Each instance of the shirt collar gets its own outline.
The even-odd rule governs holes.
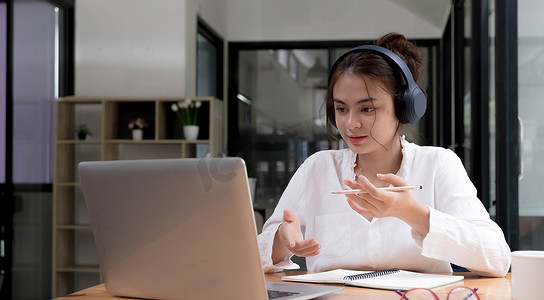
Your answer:
[[[401,165],[397,174],[401,177],[405,178],[406,175],[412,163],[415,150],[414,144],[407,141],[404,134],[399,137],[401,143],[402,151],[403,158],[402,159]],[[349,149],[348,154],[349,152],[349,177],[354,179],[356,175],[355,172],[357,154]]]
[[[397,171],[397,175],[401,177],[406,178],[407,172],[410,169],[413,162],[413,158],[415,153],[415,144],[411,143],[406,140],[404,135],[403,134],[400,138],[401,142],[402,152],[403,157],[401,163],[401,165],[398,172]]]

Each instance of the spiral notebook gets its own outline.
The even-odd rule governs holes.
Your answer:
[[[283,276],[281,280],[288,281],[319,283],[342,284],[351,286],[391,290],[408,290],[414,288],[432,288],[462,281],[465,277],[456,275],[446,275],[419,273],[396,269],[391,269],[379,271],[363,271],[339,269],[329,271],[302,275],[287,276]]]

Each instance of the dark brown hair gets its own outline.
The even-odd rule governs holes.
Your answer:
[[[327,132],[329,136],[334,139],[338,139],[333,132],[333,126],[336,126],[335,122],[334,101],[333,88],[340,77],[345,74],[350,74],[358,76],[363,79],[367,78],[378,82],[385,91],[394,96],[394,99],[398,99],[404,85],[404,78],[401,76],[400,71],[397,67],[393,67],[384,58],[377,54],[362,50],[364,51],[355,51],[344,56],[341,60],[336,63],[336,67],[331,71],[325,102],[327,125]],[[420,49],[413,43],[407,40],[403,35],[396,33],[389,33],[379,38],[375,45],[389,49],[396,54],[406,63],[410,70],[417,84],[422,76],[423,65],[422,63],[423,55]]]

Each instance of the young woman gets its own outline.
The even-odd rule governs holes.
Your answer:
[[[336,128],[349,149],[323,151],[313,154],[297,170],[283,194],[272,216],[267,220],[259,237],[262,264],[266,273],[299,267],[289,259],[294,255],[306,258],[308,271],[317,272],[340,268],[371,270],[394,268],[425,272],[452,272],[450,263],[464,267],[482,276],[504,276],[510,267],[510,251],[502,231],[490,218],[488,213],[476,195],[476,190],[459,159],[452,151],[436,147],[422,147],[407,141],[400,134],[403,124],[414,124],[425,111],[426,97],[416,84],[421,75],[422,55],[419,49],[400,34],[390,33],[379,39],[375,46],[354,48],[340,57],[331,68],[326,103],[329,135]],[[387,191],[379,188],[404,185],[422,186],[421,190],[403,191]],[[361,189],[361,193],[345,195],[331,193],[346,189]]]

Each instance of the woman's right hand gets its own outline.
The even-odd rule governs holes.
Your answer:
[[[274,265],[284,259],[290,252],[299,257],[308,257],[318,255],[321,247],[315,238],[308,239],[304,239],[299,221],[295,214],[288,210],[284,210],[283,215],[283,223],[279,226],[274,239],[273,251],[272,256]]]

